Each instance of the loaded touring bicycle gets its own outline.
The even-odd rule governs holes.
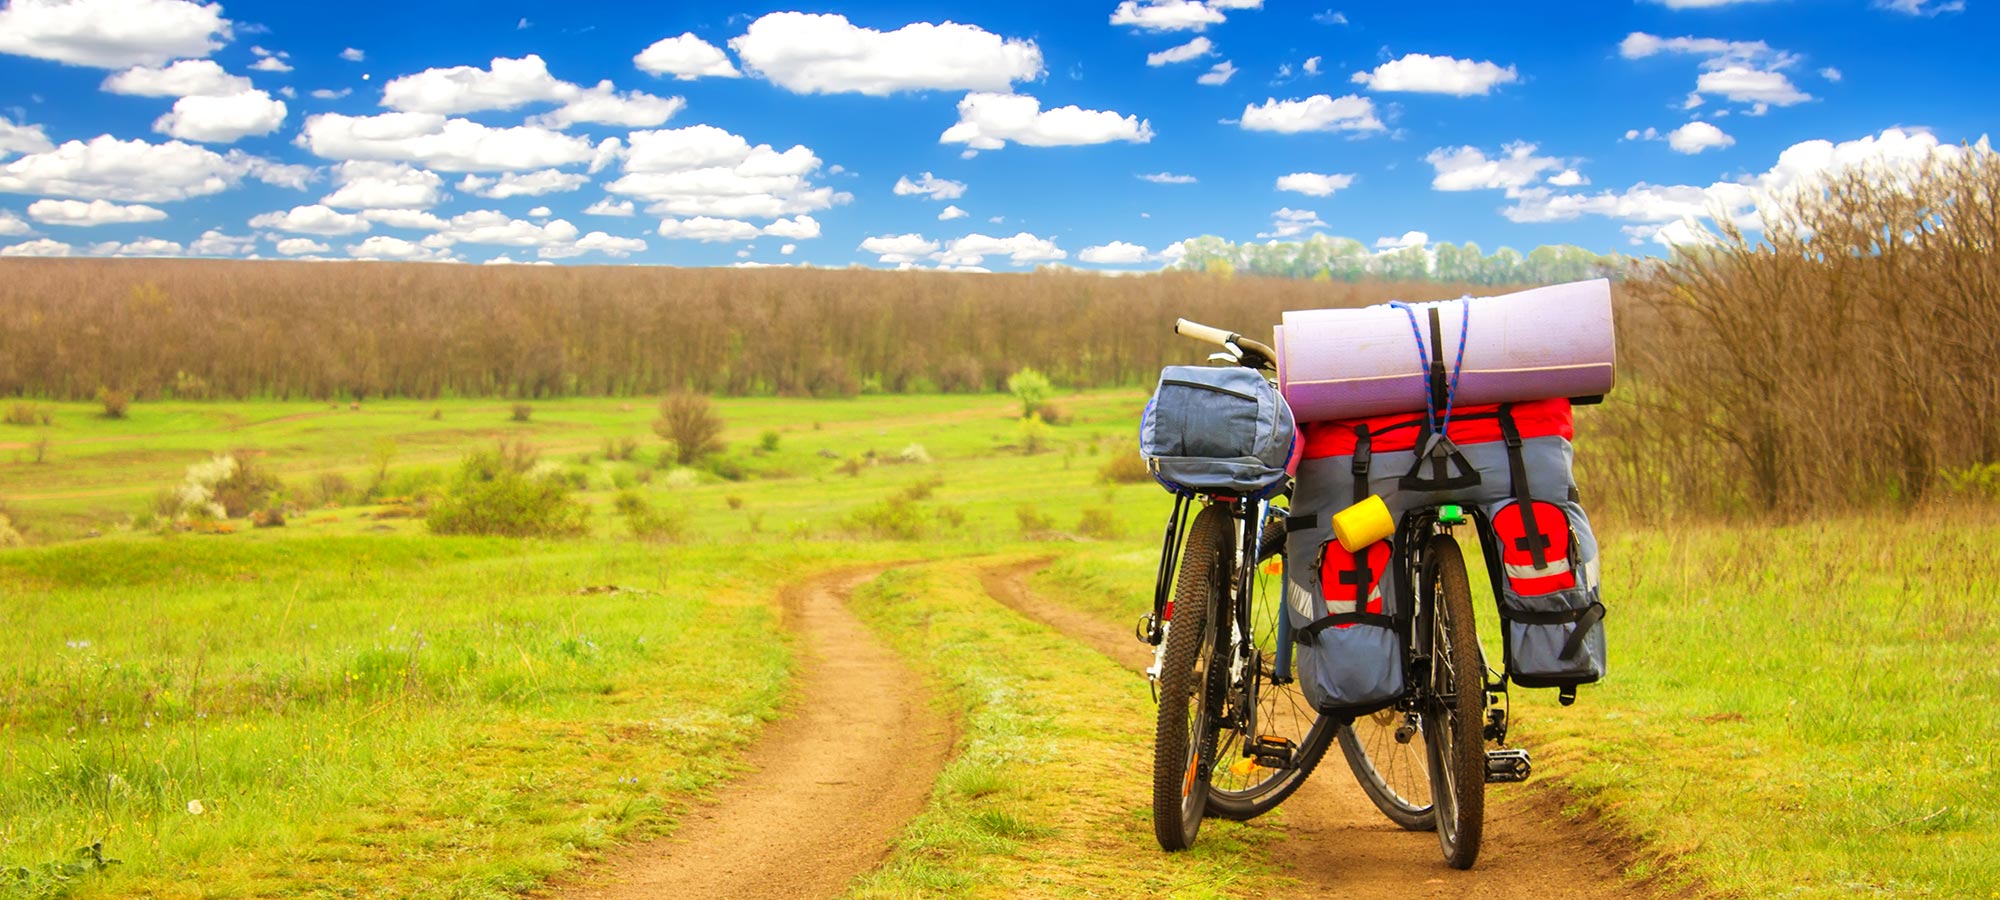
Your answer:
[[[1594,539],[1570,474],[1572,404],[1597,401],[1610,386],[1608,285],[1592,282],[1491,299],[1288,315],[1277,348],[1182,319],[1175,331],[1217,345],[1213,366],[1168,366],[1142,422],[1141,444],[1151,472],[1175,497],[1163,541],[1152,612],[1139,622],[1138,637],[1157,648],[1150,676],[1158,699],[1153,788],[1155,836],[1167,851],[1191,847],[1204,817],[1247,820],[1274,808],[1303,784],[1334,745],[1370,800],[1399,827],[1436,831],[1446,863],[1461,870],[1474,864],[1481,844],[1485,784],[1526,780],[1532,768],[1527,750],[1507,747],[1509,686],[1557,688],[1564,705],[1604,674],[1606,651]],[[1581,325],[1552,356],[1571,365],[1554,377],[1498,385],[1523,367],[1467,353],[1484,325],[1520,344],[1504,315],[1543,313],[1552,305]],[[1478,639],[1461,537],[1475,537],[1501,614],[1498,666]],[[1338,348],[1343,339],[1379,347],[1391,315],[1398,328],[1400,395],[1352,368],[1368,359]],[[1345,360],[1312,371],[1302,352]],[[1604,365],[1580,378],[1575,360],[1594,356]],[[1576,340],[1576,332],[1596,329],[1602,346]],[[1597,390],[1555,396],[1531,395],[1575,386]]]

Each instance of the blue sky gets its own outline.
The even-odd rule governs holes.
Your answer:
[[[196,3],[179,0],[11,0],[0,18],[0,253],[375,258],[577,263],[895,265],[1017,270],[1048,262],[1108,269],[1159,268],[1185,238],[1208,233],[1238,242],[1328,233],[1383,248],[1420,241],[1476,241],[1487,249],[1569,242],[1602,252],[1655,253],[1699,233],[1708,214],[1753,224],[1756,199],[1835,167],[1919,159],[1937,146],[1979,141],[1993,128],[1999,28],[1989,0],[1634,0],[1362,4],[1178,0],[992,4]]]

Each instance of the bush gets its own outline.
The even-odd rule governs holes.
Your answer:
[[[1038,413],[1030,413],[1021,420],[1019,428],[1020,446],[1025,455],[1034,455],[1046,449],[1049,439],[1049,427],[1041,418]]]
[[[659,406],[660,418],[653,424],[657,435],[675,444],[675,460],[682,466],[690,465],[703,457],[721,451],[722,445],[719,438],[725,424],[712,410],[708,397],[690,392],[678,392],[663,399]]]
[[[915,540],[922,536],[926,528],[926,517],[923,508],[900,492],[884,500],[855,510],[845,519],[849,530],[866,534],[879,539],[894,540]]]
[[[1052,426],[1060,426],[1068,424],[1073,419],[1066,408],[1052,401],[1045,401],[1038,406],[1036,411],[1046,423]]]
[[[759,446],[765,452],[774,452],[779,448],[781,439],[780,433],[775,430],[766,430],[760,435]]]
[[[103,410],[104,417],[112,419],[122,419],[126,418],[131,398],[127,392],[106,387],[100,388],[97,394],[97,398]]]
[[[1020,528],[1024,535],[1034,535],[1046,533],[1053,529],[1053,519],[1036,506],[1028,504],[1018,506],[1015,512]]]
[[[1101,481],[1118,484],[1141,483],[1153,480],[1145,459],[1135,450],[1114,452],[1100,469],[1099,474]]]
[[[929,499],[936,488],[945,484],[942,478],[932,477],[912,483],[904,488],[900,496],[912,501],[921,501]]]
[[[441,500],[433,505],[425,520],[431,532],[443,535],[493,535],[509,537],[558,537],[579,535],[585,531],[589,508],[569,497],[571,487],[559,479],[532,474],[534,459],[531,451],[503,446],[493,450],[473,452],[464,459]]]
[[[1048,399],[1052,390],[1052,386],[1048,378],[1033,368],[1023,368],[1009,377],[1006,384],[1007,390],[1021,403],[1021,418],[1026,418],[1037,413]]]
[[[319,475],[302,490],[300,498],[305,505],[313,507],[344,506],[358,498],[356,492],[348,479],[339,473],[327,472]]]
[[[511,408],[511,420],[517,422],[526,422],[530,421],[532,413],[532,409],[531,405],[523,403],[514,403]]]
[[[46,426],[53,424],[53,413],[39,404],[16,403],[11,405],[5,417],[6,424],[20,426]]]
[[[1078,533],[1088,537],[1107,540],[1116,539],[1122,535],[1122,531],[1111,510],[1104,508],[1088,508],[1083,510],[1077,527]]]
[[[12,511],[0,505],[0,548],[8,548],[24,546],[25,540],[13,516]]]
[[[607,438],[604,444],[604,454],[606,459],[612,461],[631,461],[637,453],[639,442],[637,438],[626,436],[614,439]]]
[[[283,488],[278,478],[258,465],[250,455],[239,452],[230,458],[235,463],[224,476],[212,485],[213,501],[221,506],[227,518],[241,518],[266,506],[271,497]]]
[[[625,520],[633,535],[639,539],[653,541],[667,541],[680,539],[685,530],[685,517],[677,510],[657,510],[636,492],[627,490],[618,494],[614,501],[614,508]]]

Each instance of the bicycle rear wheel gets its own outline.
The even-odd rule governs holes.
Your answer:
[[[1431,667],[1421,720],[1429,742],[1427,748],[1438,837],[1447,865],[1459,869],[1470,869],[1478,856],[1482,837],[1485,778],[1483,714],[1485,704],[1484,669],[1473,618],[1468,581],[1461,550],[1450,535],[1434,535],[1425,556],[1422,588],[1430,592]]]
[[[1289,636],[1279,634],[1285,587],[1282,523],[1275,528],[1267,528],[1262,543],[1263,552],[1249,602],[1252,643],[1258,651],[1252,686],[1255,735],[1236,729],[1226,729],[1220,734],[1216,769],[1211,777],[1208,815],[1240,821],[1256,818],[1279,805],[1303,784],[1324,756],[1337,724],[1317,710],[1304,696],[1292,674],[1276,668],[1277,644]],[[1290,760],[1285,766],[1267,766],[1243,752],[1245,743],[1259,737],[1279,739],[1290,745]],[[1278,565],[1275,571],[1266,571],[1274,560]]]
[[[1338,740],[1349,767],[1367,796],[1387,818],[1404,829],[1416,831],[1432,830],[1435,823],[1426,737],[1422,718],[1391,707],[1357,719],[1339,729]]]
[[[1159,688],[1154,757],[1153,816],[1156,838],[1163,850],[1178,851],[1192,846],[1209,798],[1208,781],[1216,759],[1217,729],[1215,722],[1223,699],[1216,687],[1217,632],[1227,624],[1215,620],[1227,591],[1232,520],[1221,506],[1203,508],[1190,527],[1178,565]]]

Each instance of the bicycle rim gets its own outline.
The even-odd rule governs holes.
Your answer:
[[[1485,783],[1483,726],[1484,672],[1471,610],[1469,587],[1460,550],[1452,538],[1442,535],[1432,538],[1424,584],[1432,593],[1432,663],[1423,717],[1430,742],[1428,750],[1437,833],[1445,860],[1452,868],[1469,869],[1476,861],[1482,839]]]

